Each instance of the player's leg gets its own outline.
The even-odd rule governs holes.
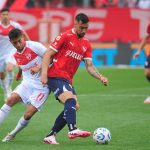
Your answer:
[[[12,93],[12,95],[8,98],[6,102],[0,109],[0,125],[2,123],[5,118],[6,118],[13,106],[17,103],[21,101],[21,100],[20,96],[16,93]]]
[[[27,105],[27,109],[25,113],[24,112],[24,116],[21,117],[16,126],[2,141],[5,142],[7,142],[13,139],[17,134],[18,133],[27,126],[27,125],[34,114],[38,111],[40,111],[42,106],[46,100],[48,96],[49,91],[46,86],[45,88],[44,86],[44,89],[43,87],[40,89],[33,89],[33,91],[28,88],[29,93],[27,95],[31,94],[30,95],[28,98],[30,100],[26,103],[31,102],[29,103],[31,104]],[[24,98],[23,100],[24,104],[26,100]]]
[[[148,81],[150,82],[150,68],[145,68],[145,75]],[[150,104],[150,96],[148,96],[144,101],[144,103],[149,104]]]
[[[85,131],[83,131],[77,128],[76,125],[76,100],[75,100],[73,96],[72,98],[71,92],[70,94],[68,90],[67,92],[62,93],[59,97],[64,104],[64,118],[65,118],[69,129],[68,136],[69,139],[73,139],[77,137],[89,137],[91,134],[91,132]]]
[[[67,123],[70,131],[76,131],[74,130],[78,131],[78,133],[73,133],[74,135],[76,134],[76,137],[86,136],[87,138],[87,131],[85,136],[85,131],[83,136],[83,132],[80,129],[80,134],[79,136],[79,130],[77,130],[76,125],[76,108],[79,108],[79,104],[77,102],[77,98],[78,97],[74,96],[72,87],[68,83],[63,80],[63,81],[55,79],[51,79],[49,83],[50,86],[52,86],[56,87],[56,89],[51,89],[54,91],[55,95],[64,105],[64,111],[60,113],[56,120],[54,125],[51,131],[44,140],[45,143],[52,144],[53,140],[53,138],[57,132],[58,133]],[[57,89],[58,87],[59,89],[59,91],[57,91]],[[82,135],[81,136],[81,131],[82,133]],[[70,135],[70,133],[69,131],[69,135]],[[88,134],[90,134],[89,131]],[[70,139],[70,136],[68,136],[69,137]],[[58,81],[55,81],[56,80]]]
[[[16,126],[11,132],[7,134],[7,136],[3,138],[2,142],[7,142],[13,139],[14,139],[17,134],[18,133],[27,126],[30,120],[34,114],[38,111],[37,108],[36,108],[32,105],[28,105],[27,108],[26,113],[25,111],[24,116],[21,117],[18,122]]]
[[[9,56],[8,57],[6,60],[6,74],[7,72],[6,77],[6,82],[7,92],[7,96],[8,98],[11,94],[12,90],[12,84],[14,77],[14,72],[13,71],[16,64],[16,62],[13,56],[13,54],[12,54]]]

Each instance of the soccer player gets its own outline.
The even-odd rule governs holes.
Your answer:
[[[25,40],[29,40],[29,38],[27,34],[22,28],[19,24],[11,20],[10,21],[9,10],[8,8],[3,8],[0,12],[1,21],[0,22],[0,63],[0,82],[2,87],[4,91],[4,99],[5,101],[7,97],[10,96],[11,92],[12,91],[11,86],[13,79],[13,69],[16,63],[13,57],[13,53],[17,52],[16,51],[16,50],[10,42],[8,36],[9,31],[14,28],[17,28],[22,30],[25,37]]]
[[[43,85],[40,80],[40,72],[41,64],[43,56],[46,51],[47,48],[43,45],[37,42],[29,41],[25,41],[23,35],[22,31],[19,29],[12,29],[9,33],[9,37],[10,41],[12,44],[17,50],[17,51],[14,55],[15,60],[22,70],[23,75],[23,79],[20,85],[17,86],[14,90],[11,95],[7,100],[5,104],[1,107],[0,112],[0,124],[8,114],[14,105],[18,103],[18,102],[22,102],[25,104],[27,104],[27,108],[23,116],[21,117],[16,126],[2,141],[5,142],[12,140],[16,135],[19,131],[20,131],[27,125],[34,114],[38,111],[40,111],[41,107],[44,103],[48,96],[49,92],[49,90],[47,86],[43,86]]]
[[[139,56],[141,51],[148,42],[148,41],[150,38],[150,23],[147,28],[147,35],[145,35],[145,36],[142,40],[137,51],[133,56],[134,59],[138,58],[138,56]],[[149,83],[150,81],[150,51],[146,51],[146,56],[147,56],[145,64],[145,75]],[[146,104],[150,103],[150,96],[146,98],[144,102],[144,103],[148,103]]]
[[[105,85],[109,84],[108,83],[108,79],[98,72],[94,65],[92,63],[92,49],[88,39],[85,37],[86,31],[87,33],[89,19],[88,16],[80,12],[75,19],[75,24],[73,28],[56,37],[56,39],[52,42],[50,46],[46,52],[43,59],[42,66],[41,80],[44,85],[48,83],[49,90],[53,92],[55,96],[60,102],[64,104],[64,109],[59,115],[56,120],[54,125],[48,135],[44,138],[44,142],[48,144],[60,144],[56,140],[55,135],[67,124],[69,129],[68,136],[69,139],[73,139],[77,137],[87,137],[91,135],[91,132],[81,130],[76,127],[76,104],[78,104],[76,100],[76,94],[74,88],[72,88],[72,80],[75,73],[78,68],[81,61],[83,60],[85,63],[87,72],[92,76],[97,79]],[[53,58],[53,63],[50,68],[49,65]]]

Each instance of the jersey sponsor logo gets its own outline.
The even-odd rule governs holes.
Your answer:
[[[68,50],[65,55],[66,57],[69,56],[73,58],[78,60],[82,60],[83,56],[82,55],[77,53],[70,50]]]
[[[22,71],[27,71],[33,68],[34,66],[35,68],[38,64],[36,62],[31,66],[26,68],[22,68]]]

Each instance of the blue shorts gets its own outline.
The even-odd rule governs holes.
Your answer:
[[[145,64],[145,68],[150,68],[150,56],[147,56]]]
[[[53,92],[57,100],[59,100],[58,97],[60,95],[66,91],[71,91],[75,96],[76,94],[75,89],[73,88],[69,81],[63,78],[59,78],[49,77],[48,80],[48,86],[50,93]]]

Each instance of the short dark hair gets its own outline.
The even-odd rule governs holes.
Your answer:
[[[80,13],[76,15],[75,20],[79,22],[82,21],[82,23],[88,23],[89,21],[89,19],[87,15],[83,13]]]
[[[8,8],[4,8],[2,9],[1,9],[0,13],[1,11],[1,13],[6,11],[9,12],[9,9]]]
[[[17,38],[20,38],[18,37],[22,36],[22,31],[19,29],[15,28],[11,30],[8,35],[10,40]]]

